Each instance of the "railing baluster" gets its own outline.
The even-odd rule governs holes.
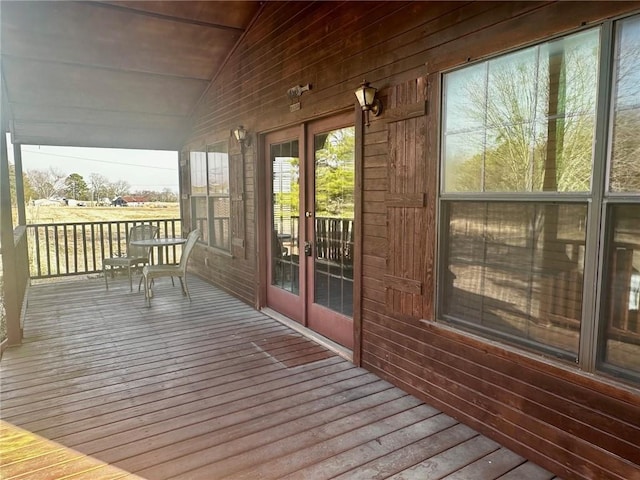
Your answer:
[[[50,250],[49,229],[49,225],[45,225],[45,242],[47,262],[47,275],[50,276],[52,275],[51,268],[51,254]]]
[[[96,252],[95,231],[95,225],[91,223],[91,245],[92,259],[93,263],[92,264],[92,271],[96,271]]]
[[[64,224],[64,239],[65,261],[65,271],[67,274],[71,273],[70,270],[69,260],[68,241],[68,224]]]
[[[82,239],[83,257],[84,273],[87,273],[88,269],[87,266],[88,262],[87,253],[87,249],[86,228],[86,224],[82,224]]]
[[[122,253],[121,248],[121,229],[122,227],[120,222],[117,222],[116,224],[117,244],[116,243],[117,249],[117,256],[121,256]]]
[[[109,253],[109,257],[113,257],[113,238],[112,223],[108,223],[108,241]]]
[[[76,274],[79,273],[78,264],[78,251],[77,230],[77,225],[73,224],[73,248],[74,256],[73,254],[74,260],[74,271]]]
[[[104,256],[104,223],[100,223],[99,225],[100,243],[100,269],[101,271],[102,267]]]
[[[37,276],[40,277],[42,276],[41,260],[40,251],[40,234],[38,226],[35,226],[35,242],[36,258],[37,272]]]
[[[60,274],[60,258],[59,251],[58,230],[58,225],[53,225],[54,232],[53,244],[54,242],[54,248],[55,258],[54,258],[56,269],[56,274]]]
[[[172,247],[172,256],[171,263],[178,263],[176,262],[177,256],[176,251],[177,247],[178,246],[174,245]],[[175,221],[171,219],[171,235],[172,237],[176,237],[175,225]],[[165,225],[167,225],[169,221],[170,220],[165,220]],[[167,229],[169,227],[165,226],[166,230]]]

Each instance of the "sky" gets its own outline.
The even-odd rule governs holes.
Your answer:
[[[31,170],[47,170],[51,167],[68,175],[75,173],[80,174],[88,184],[91,173],[103,174],[111,183],[122,179],[130,184],[132,192],[142,190],[161,191],[167,188],[178,194],[178,153],[173,151],[133,150],[97,148],[61,147],[30,145],[22,145],[22,159],[23,169],[25,173]],[[13,148],[10,144],[8,149],[9,161],[13,163]]]

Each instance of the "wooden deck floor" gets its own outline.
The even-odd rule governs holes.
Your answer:
[[[1,479],[90,479],[123,478],[168,479],[384,479],[552,479],[553,475],[438,411],[210,285],[191,276],[192,303],[167,281],[158,282],[152,308],[146,308],[143,293],[130,293],[127,281],[117,281],[107,293],[101,279],[32,286],[30,291],[23,346],[8,349],[1,360],[2,453]]]

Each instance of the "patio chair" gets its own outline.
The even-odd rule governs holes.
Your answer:
[[[144,224],[134,226],[130,229],[125,256],[108,257],[103,259],[103,273],[105,280],[106,289],[109,289],[107,271],[106,267],[109,266],[112,274],[115,268],[127,268],[130,286],[130,291],[133,291],[132,284],[132,268],[136,268],[149,262],[150,247],[134,246],[131,242],[137,240],[151,239],[156,237],[159,229],[155,226]]]
[[[152,283],[155,278],[164,277],[178,277],[181,285],[182,293],[191,300],[187,283],[187,265],[189,257],[200,235],[200,230],[195,229],[188,235],[187,240],[183,247],[180,262],[176,265],[169,264],[153,265],[145,265],[143,268],[143,273],[145,293],[145,299],[149,308],[153,294],[151,290]]]

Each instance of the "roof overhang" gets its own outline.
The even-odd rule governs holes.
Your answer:
[[[7,116],[14,143],[28,144],[177,150],[183,142],[193,110],[260,8],[260,2],[212,1],[97,1],[85,2],[63,1],[3,1],[0,6],[1,62],[6,107],[1,114]]]

